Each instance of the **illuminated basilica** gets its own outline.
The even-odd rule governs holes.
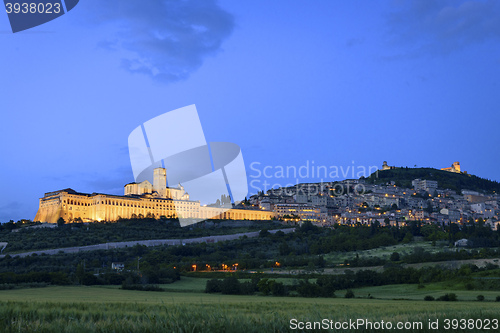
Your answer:
[[[56,223],[59,218],[63,218],[66,222],[77,221],[87,222],[116,221],[121,218],[150,217],[159,218],[163,216],[169,218],[181,217],[181,225],[187,225],[208,219],[257,220],[268,220],[273,218],[274,212],[251,209],[230,209],[220,206],[202,206],[199,201],[191,201],[188,194],[180,184],[176,188],[166,187],[166,169],[157,167],[154,171],[153,184],[146,180],[140,183],[130,183],[124,186],[124,196],[97,193],[87,194],[68,189],[45,193],[44,197],[39,199],[39,208],[34,221]]]

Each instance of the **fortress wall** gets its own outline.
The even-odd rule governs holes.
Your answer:
[[[57,197],[57,199],[45,200],[40,199],[40,203],[39,208],[35,217],[34,221],[39,221],[43,222],[56,223],[58,219],[62,216],[62,206],[60,201]]]

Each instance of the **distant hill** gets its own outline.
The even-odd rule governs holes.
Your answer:
[[[411,188],[412,186],[411,182],[415,179],[419,179],[434,180],[438,182],[438,187],[444,189],[449,189],[454,190],[460,193],[462,189],[466,189],[483,193],[500,193],[500,183],[472,175],[464,174],[459,174],[431,168],[406,168],[408,167],[385,170],[380,170],[374,173],[364,180],[368,183],[377,184],[395,181],[396,185],[404,187]]]

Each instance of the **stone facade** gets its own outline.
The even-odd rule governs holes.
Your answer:
[[[248,209],[233,209],[227,210],[223,208],[200,206],[199,201],[178,200],[159,198],[150,195],[136,196],[120,196],[95,193],[91,194],[79,193],[71,189],[67,189],[48,193],[40,200],[39,209],[35,217],[34,221],[54,223],[61,217],[66,221],[72,221],[79,218],[84,222],[105,221],[115,221],[120,218],[129,218],[140,214],[145,217],[149,214],[156,218],[164,217],[176,217],[180,215],[185,218],[192,218],[195,223],[205,219],[266,220],[274,218],[274,212]]]
[[[40,199],[39,208],[34,221],[54,223],[61,217],[67,222],[81,219],[84,222],[115,221],[121,218],[132,218],[140,215],[158,218],[162,216],[174,218],[181,217],[189,220],[182,222],[186,225],[209,219],[258,220],[268,220],[274,218],[274,212],[249,209],[229,209],[222,207],[201,206],[199,201],[191,201],[181,185],[176,188],[166,188],[165,168],[156,168],[154,176],[154,185],[147,181],[139,183],[132,183],[125,185],[124,196],[95,193],[90,194],[80,193],[68,188],[63,190],[45,193],[44,197]]]
[[[462,173],[460,165],[461,164],[457,161],[452,164],[451,167],[446,168],[442,168],[441,170],[451,172],[458,173]],[[463,173],[465,173],[464,171]]]
[[[387,170],[396,169],[396,167],[394,166],[389,166],[387,162],[388,161],[383,161],[382,170]]]

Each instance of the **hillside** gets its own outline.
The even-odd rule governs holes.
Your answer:
[[[500,193],[500,183],[472,175],[464,174],[460,174],[429,168],[409,168],[407,167],[388,170],[380,170],[369,176],[366,180],[367,183],[376,184],[385,183],[391,181],[395,181],[398,186],[412,188],[411,181],[418,178],[420,179],[433,180],[438,181],[438,188],[456,190],[459,194],[462,189],[464,189],[486,193]]]
[[[225,220],[202,223],[183,228],[175,220],[135,219],[137,220],[123,220],[116,222],[107,222],[85,224],[81,223],[68,224],[55,228],[41,228],[19,227],[15,223],[0,224],[0,241],[9,243],[2,254],[28,251],[93,245],[110,242],[121,242],[158,239],[180,239],[233,234],[270,229],[282,228],[282,225],[274,221],[237,221]]]

